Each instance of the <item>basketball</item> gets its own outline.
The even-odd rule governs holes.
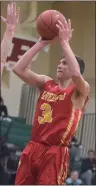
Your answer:
[[[58,34],[58,28],[56,26],[57,20],[56,15],[59,15],[59,20],[62,22],[64,22],[64,18],[63,14],[56,10],[47,10],[43,12],[37,17],[36,24],[36,28],[38,32],[43,39],[50,40],[57,36]]]

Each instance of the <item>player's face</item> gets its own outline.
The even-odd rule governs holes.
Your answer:
[[[89,152],[88,155],[89,159],[93,159],[94,157],[94,152]]]
[[[65,59],[66,58],[64,58],[60,60],[60,63],[57,68],[57,78],[62,81],[67,80],[70,78],[70,74],[67,63]]]

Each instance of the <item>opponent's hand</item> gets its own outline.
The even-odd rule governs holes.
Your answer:
[[[72,33],[74,30],[75,29],[71,29],[71,21],[69,18],[67,22],[64,16],[64,25],[59,19],[57,22],[56,27],[58,28],[59,32],[59,39],[62,44],[64,41],[70,42],[69,41],[72,37]]]
[[[10,30],[10,28],[14,29],[18,23],[19,22],[19,18],[20,8],[18,8],[20,7],[16,8],[16,3],[10,2],[12,3],[8,4],[7,9],[7,18],[5,18],[1,16],[2,21],[5,23],[6,23],[7,28],[9,28]]]

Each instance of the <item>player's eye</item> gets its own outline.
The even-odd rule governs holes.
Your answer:
[[[62,61],[63,65],[66,65],[68,63],[65,61],[66,60]]]

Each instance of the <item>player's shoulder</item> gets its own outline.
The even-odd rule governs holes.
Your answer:
[[[49,86],[50,85],[54,85],[55,83],[54,79],[50,78],[52,77],[46,76],[45,75],[44,81],[44,85]]]
[[[44,78],[44,84],[43,82],[42,90],[45,89],[50,89],[50,87],[54,86],[56,84],[54,80],[55,79],[53,79],[50,77],[45,75]]]
[[[48,82],[49,81],[53,81],[53,79],[51,77],[44,75],[44,83]]]

